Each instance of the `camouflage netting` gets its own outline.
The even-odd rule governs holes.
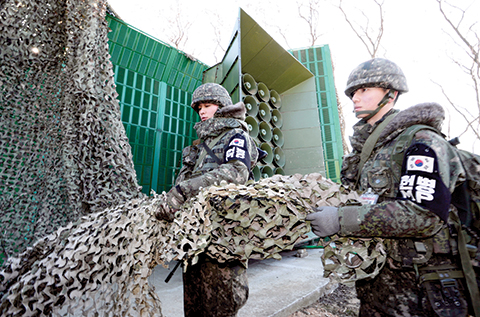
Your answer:
[[[324,276],[328,277],[346,285],[352,284],[357,280],[375,277],[380,271],[386,262],[386,250],[382,238],[369,238],[365,239],[359,238],[333,236],[331,241],[321,241],[320,243],[324,245],[324,252],[322,255],[322,261],[324,268]]]
[[[188,201],[176,215],[173,223],[155,220],[154,213],[158,204],[165,194],[131,200],[124,204],[87,216],[41,240],[19,257],[9,259],[6,269],[0,273],[1,291],[3,295],[0,309],[1,315],[37,315],[48,314],[64,316],[74,314],[89,316],[99,312],[105,315],[140,316],[161,316],[161,311],[159,299],[148,284],[147,278],[157,264],[166,264],[173,260],[183,260],[186,266],[189,258],[194,262],[197,255],[203,252],[221,262],[231,259],[255,259],[280,258],[279,252],[291,249],[310,229],[304,218],[315,206],[330,205],[338,206],[358,199],[355,193],[347,193],[338,185],[316,174],[309,175],[277,176],[244,186],[224,184],[206,189],[194,199]]]
[[[140,196],[128,141],[121,120],[108,51],[107,24],[105,18],[105,0],[70,0],[66,1],[50,0],[6,0],[0,2],[0,202],[0,242],[1,246],[0,257],[8,257],[23,251],[37,240],[87,213],[99,211]]]
[[[196,256],[200,253],[204,252],[221,263],[233,259],[241,260],[256,259],[281,258],[279,252],[290,249],[311,229],[304,219],[307,213],[312,211],[314,207],[330,205],[337,206],[358,200],[357,194],[348,192],[342,187],[316,173],[303,176],[298,174],[290,176],[277,175],[246,186],[222,183],[219,187],[213,186],[200,193],[196,198],[187,202],[182,211],[177,214],[172,226],[164,229],[162,236],[158,239],[162,251],[160,257],[161,262],[169,262],[174,259],[191,259],[191,263],[196,263]]]

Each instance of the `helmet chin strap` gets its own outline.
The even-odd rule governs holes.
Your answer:
[[[367,121],[374,116],[388,103],[390,98],[394,98],[395,94],[394,90],[390,89],[384,96],[378,104],[376,109],[374,110],[369,110],[359,111],[355,113],[355,114],[358,119],[358,116],[364,114],[368,114],[368,116],[361,119]]]

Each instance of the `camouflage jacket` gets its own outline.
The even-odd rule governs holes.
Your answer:
[[[199,192],[200,188],[205,188],[223,180],[233,183],[240,184],[244,184],[249,178],[251,171],[257,162],[258,152],[254,140],[249,136],[247,126],[244,121],[246,110],[243,103],[223,107],[218,109],[214,117],[205,121],[196,123],[194,127],[200,140],[195,140],[193,145],[184,148],[182,155],[182,167],[176,180],[176,185],[179,185],[184,195],[188,198],[194,196]],[[203,142],[208,145],[219,136],[221,136],[214,146],[209,146],[213,152],[222,163],[219,165],[216,160],[209,155],[201,144]],[[205,155],[201,154],[205,151]]]
[[[456,186],[464,177],[464,170],[457,155],[444,138],[433,131],[423,130],[417,132],[411,144],[405,152],[403,167],[390,167],[389,160],[394,150],[395,140],[407,128],[415,124],[423,124],[436,127],[439,131],[444,118],[444,111],[438,104],[419,104],[403,111],[392,110],[373,126],[361,120],[354,127],[354,134],[351,139],[353,149],[352,153],[346,156],[342,168],[342,183],[354,187],[362,148],[367,138],[380,123],[388,116],[396,113],[396,117],[385,127],[370,157],[362,169],[357,189],[364,192],[369,188],[379,196],[378,203],[353,207],[347,206],[339,208],[339,216],[341,227],[339,234],[346,236],[395,238],[426,238],[440,233],[446,222],[450,211],[451,194]]]

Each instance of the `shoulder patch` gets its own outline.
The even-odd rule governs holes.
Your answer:
[[[250,155],[248,150],[247,141],[244,135],[240,133],[236,133],[233,137],[231,137],[225,149],[224,156],[224,161],[225,163],[232,160],[238,160],[244,163],[250,171],[251,164],[251,160]]]
[[[436,154],[429,146],[421,143],[417,143],[410,146],[407,151],[403,163],[398,194],[397,198],[406,200],[410,200],[423,207],[437,214],[445,222],[448,218],[449,207],[451,202],[451,194],[443,182],[439,172]]]

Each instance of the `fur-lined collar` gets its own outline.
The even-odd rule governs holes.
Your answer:
[[[226,118],[232,118],[244,121],[246,117],[246,108],[243,102],[238,102],[238,103],[224,107],[219,108],[216,112],[214,116],[214,117],[221,118],[221,117]]]
[[[200,122],[196,123],[194,127],[197,133],[197,136],[201,139],[205,139],[209,137],[214,137],[220,134],[227,129],[239,128],[247,132],[248,132],[248,128],[245,122],[246,112],[246,108],[243,102],[240,102],[235,104],[220,108],[216,112],[213,118]]]
[[[445,118],[445,113],[443,108],[439,104],[435,103],[423,103],[411,107],[399,112],[386,127],[382,132],[379,139],[381,139],[389,135],[395,131],[403,130],[413,125],[418,124],[422,124],[431,126],[437,129],[437,130],[441,130],[443,122]]]

